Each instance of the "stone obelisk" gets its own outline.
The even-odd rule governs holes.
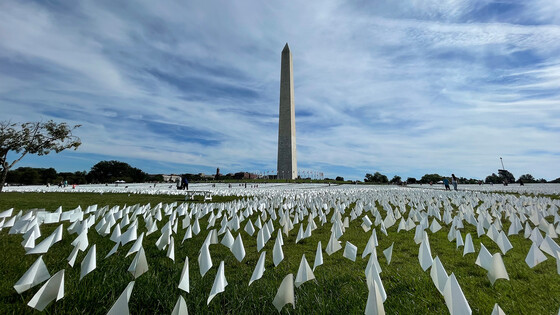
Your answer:
[[[292,57],[287,42],[282,52],[281,63],[280,92],[279,117],[278,155],[277,168],[278,172],[277,177],[280,179],[297,179],[297,173],[296,138],[295,119],[294,96]]]

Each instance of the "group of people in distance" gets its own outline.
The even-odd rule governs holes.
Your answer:
[[[457,188],[457,186],[458,182],[456,177],[453,173],[452,175],[452,184],[454,188],[455,191],[459,190]],[[443,182],[445,187],[445,190],[451,190],[449,185],[449,181],[448,178],[443,178]]]

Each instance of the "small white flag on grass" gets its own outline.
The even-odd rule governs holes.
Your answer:
[[[255,229],[251,221],[252,220],[248,220],[248,222],[245,227],[245,232],[247,232],[251,237],[254,234],[255,230]]]
[[[110,251],[105,257],[106,258],[110,257],[112,255],[116,252],[119,247],[120,243],[118,242],[117,242]]]
[[[245,251],[241,236],[241,233],[239,233],[232,246],[231,250],[234,255],[239,262],[241,262],[245,256]]]
[[[143,247],[141,247],[139,251],[136,254],[130,266],[129,265],[128,271],[133,275],[135,279],[137,278],[144,273],[149,270],[148,266],[147,261]]]
[[[500,306],[496,303],[494,306],[493,310],[491,314],[492,315],[506,315],[504,311],[500,308]]]
[[[393,248],[394,242],[393,242],[391,246],[384,250],[383,253],[386,258],[387,262],[387,265],[389,265],[391,261]]]
[[[225,233],[221,241],[221,244],[227,247],[231,250],[234,242],[234,239],[229,229],[226,229]]]
[[[143,232],[135,241],[135,242],[132,246],[128,252],[125,257],[127,257],[132,254],[138,252],[138,251],[142,246],[144,235],[145,233]],[[117,245],[118,247],[118,242]]]
[[[342,248],[341,244],[340,246],[340,241],[337,240],[334,233],[331,233],[331,235],[329,241],[325,250],[326,252],[329,256],[331,255]]]
[[[379,266],[375,256],[373,254],[369,259],[368,263],[365,270],[366,282],[369,289],[375,281],[376,285],[377,283],[377,288],[379,291],[381,298],[382,303],[387,299],[387,295],[380,277],[381,270],[377,268]]]
[[[500,253],[498,252],[499,253],[495,253],[492,257],[492,262],[490,270],[488,272],[488,277],[492,285],[494,284],[497,279],[504,279],[509,280],[509,276],[508,275],[504,264]]]
[[[108,315],[116,315],[129,314],[128,301],[129,303],[130,298],[135,282],[136,281],[131,281],[127,286],[113,305],[107,314]]]
[[[557,264],[557,273],[560,274],[560,252],[556,252],[555,255],[556,260]]]
[[[438,256],[437,255],[433,262],[433,264],[431,268],[430,275],[434,284],[440,293],[443,294],[444,292],[445,286],[447,282],[449,277],[446,272],[444,267],[441,262]]]
[[[357,247],[349,242],[347,240],[345,247],[344,254],[343,252],[343,257],[347,258],[350,260],[355,262],[357,253]]]
[[[502,231],[501,230],[497,238],[496,242],[503,254],[505,255],[507,252],[508,251],[513,248],[513,247],[505,233]]]
[[[313,272],[316,268],[317,267],[323,264],[323,257],[322,252],[321,241],[318,241],[317,247],[316,254],[314,262]]]
[[[459,230],[456,230],[456,247],[458,248],[462,246],[464,246],[464,242],[463,241],[462,236]]]
[[[284,256],[282,248],[281,243],[278,237],[277,236],[273,250],[273,261],[275,266],[279,266],[278,265],[284,258]]]
[[[475,252],[474,245],[472,239],[472,235],[471,237],[470,233],[467,233],[466,238],[465,236],[465,241],[463,253],[463,256],[467,255],[465,254],[473,253]]]
[[[430,226],[430,230],[432,233],[436,233],[437,232],[442,228],[441,226],[435,218],[434,218],[431,225]]]
[[[183,244],[185,240],[192,238],[192,230],[191,226],[188,226],[185,233],[184,237],[182,241]]]
[[[96,246],[94,243],[94,245],[90,247],[90,249],[83,260],[81,264],[80,280],[86,275],[95,269],[96,269]]]
[[[171,235],[169,245],[167,251],[167,257],[171,259],[174,263],[175,259],[175,248],[173,235],[172,237]]]
[[[257,280],[261,278],[265,270],[265,263],[266,251],[263,251],[261,254],[256,266],[254,270],[248,285],[250,286],[252,282]]]
[[[264,231],[265,230],[261,229],[257,232],[257,251],[259,251],[264,247],[266,243],[264,235]]]
[[[375,229],[373,229],[372,234],[369,239],[367,244],[366,245],[362,254],[362,258],[364,258],[372,252],[375,248],[378,245],[377,240]]]
[[[184,265],[181,274],[178,288],[183,290],[189,293],[190,289],[189,274],[189,262],[188,255],[185,259]]]
[[[424,238],[419,248],[419,254],[418,256],[420,264],[423,270],[426,271],[432,264],[433,260],[431,254],[431,250],[427,234],[428,233],[424,232]]]
[[[485,246],[481,243],[481,248],[477,257],[475,264],[483,268],[488,271],[490,270],[492,263],[492,256]]]
[[[200,270],[201,277],[203,277],[207,271],[211,268],[213,264],[212,263],[211,257],[208,245],[203,244],[198,258],[198,262]]]
[[[50,275],[44,262],[41,255],[31,266],[17,282],[14,286],[14,289],[20,294],[33,287],[50,278]]]
[[[540,249],[544,252],[554,257],[556,257],[555,253],[560,252],[560,246],[551,238],[547,235],[544,239],[540,246]]]
[[[288,274],[283,280],[279,287],[276,295],[273,301],[273,304],[279,313],[285,305],[289,303],[293,305],[293,309],[295,309],[294,285],[293,274]]]
[[[64,297],[64,278],[65,270],[63,269],[52,276],[37,292],[28,303],[28,307],[29,306],[42,312],[46,306],[52,301],[56,299],[56,302]]]
[[[63,225],[60,225],[52,234],[47,237],[40,243],[33,248],[27,251],[25,255],[32,254],[42,254],[47,253],[51,246],[62,239]]]
[[[116,224],[111,235],[110,240],[114,242],[118,243],[120,242],[121,232],[120,225],[118,224]]]
[[[88,230],[86,229],[85,228],[71,244],[72,245],[76,247],[81,251],[85,251],[89,246],[89,243],[87,234]]]
[[[130,226],[126,232],[121,235],[119,239],[122,246],[126,245],[128,243],[137,239],[137,225],[133,225],[135,226]]]
[[[443,294],[445,302],[451,315],[462,314],[472,314],[471,309],[466,299],[454,274],[452,273],[449,277],[445,286]]]
[[[79,246],[75,246],[67,259],[70,266],[73,267],[79,251]]]
[[[384,315],[385,313],[382,296],[379,288],[377,282],[368,283],[368,290],[369,288],[367,303],[366,301],[365,315]]]
[[[171,314],[172,315],[188,315],[188,311],[186,303],[183,297],[181,296],[180,295]]]
[[[11,208],[9,209],[4,211],[0,213],[0,218],[6,218],[11,217],[13,212],[13,208]]]
[[[296,241],[295,241],[297,244],[300,240],[304,238],[303,235],[304,235],[303,230],[303,223],[301,223],[296,237]]]
[[[537,244],[533,242],[531,247],[526,257],[525,261],[530,268],[534,267],[538,264],[546,260],[547,260],[547,258],[542,251],[538,248]]]
[[[207,305],[208,305],[215,295],[216,295],[224,291],[226,286],[228,285],[228,283],[225,277],[224,265],[224,261],[221,261],[211,291],[207,301]]]
[[[315,279],[313,272],[308,263],[305,257],[305,254],[303,254],[302,257],[298,270],[298,272],[294,283],[296,287],[298,287],[305,282],[310,280]]]

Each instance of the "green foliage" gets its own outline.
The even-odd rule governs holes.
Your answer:
[[[81,140],[72,134],[73,130],[81,126],[77,125],[71,127],[64,123],[57,123],[51,120],[47,122],[30,122],[18,124],[5,121],[0,122],[0,193],[4,186],[9,170],[27,154],[47,155],[52,152],[58,153],[67,149],[72,149],[76,150],[81,144]],[[18,158],[10,162],[6,159],[9,152],[13,152]],[[28,174],[34,180],[35,174]]]
[[[146,180],[148,175],[140,169],[133,167],[126,163],[118,161],[113,160],[109,161],[102,161],[94,165],[87,175],[89,182],[98,183],[111,183],[119,180],[123,180],[127,182],[133,182],[140,183]]]
[[[515,178],[512,173],[509,172],[509,171],[502,169],[498,169],[499,175],[502,180],[502,182],[513,183],[515,182]]]
[[[443,180],[443,176],[442,176],[438,174],[426,174],[420,179],[420,183],[422,183],[426,184],[432,182],[432,183],[436,183],[442,180]]]
[[[387,184],[389,181],[387,176],[382,174],[379,172],[375,172],[373,175],[369,173],[368,172],[365,176],[364,182],[366,182],[378,184]]]
[[[400,176],[395,175],[390,181],[390,184],[401,184],[402,180]]]
[[[518,182],[522,181],[524,183],[535,183],[536,181],[534,177],[530,174],[523,174],[525,175],[521,175],[518,179]]]
[[[515,181],[513,174],[506,170],[499,170],[499,176],[494,173],[486,177],[485,182],[486,183],[500,184],[507,180],[508,183],[514,183]]]
[[[502,179],[497,175],[494,173],[486,177],[485,182],[485,183],[490,184],[490,183],[497,184],[502,183]]]
[[[337,176],[335,180],[338,181],[344,181],[344,178],[340,176]]]
[[[413,184],[417,183],[417,179],[413,177],[408,177],[406,182],[408,183],[406,184]]]

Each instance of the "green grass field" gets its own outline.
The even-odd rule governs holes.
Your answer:
[[[306,256],[308,263],[313,266],[317,242],[321,241],[324,250],[329,239],[331,224],[319,225],[311,237],[295,243],[299,224],[284,239],[284,259],[276,268],[271,260],[276,232],[266,245],[266,271],[261,279],[247,286],[260,254],[256,248],[256,237],[251,237],[243,231],[246,221],[242,223],[241,232],[246,254],[243,262],[238,262],[228,248],[220,244],[209,246],[214,267],[201,279],[197,260],[200,247],[208,233],[206,229],[208,216],[200,220],[202,232],[181,244],[185,231],[181,228],[175,236],[175,262],[166,257],[166,250],[160,251],[154,244],[161,234],[157,232],[143,238],[150,271],[137,278],[129,304],[131,313],[152,314],[170,314],[180,294],[185,298],[190,313],[237,314],[272,314],[277,312],[272,301],[283,278],[290,273],[296,274],[302,255]],[[531,244],[522,234],[508,237],[514,247],[503,258],[510,280],[497,280],[493,287],[486,275],[486,271],[474,264],[477,252],[463,256],[463,248],[456,249],[455,243],[447,240],[448,225],[435,234],[428,232],[433,257],[439,256],[448,274],[454,273],[474,314],[490,314],[496,302],[508,314],[556,314],[560,306],[560,276],[557,272],[555,259],[551,258],[531,269],[523,262]],[[45,311],[50,314],[105,314],[133,278],[127,270],[135,255],[125,256],[133,242],[121,247],[115,255],[104,259],[114,244],[108,237],[102,237],[92,228],[88,234],[90,245],[97,244],[97,269],[79,281],[80,264],[87,252],[80,252],[73,269],[69,266],[66,259],[73,248],[70,243],[77,235],[69,235],[65,228],[62,242],[55,244],[43,258],[51,275],[65,268],[65,297],[61,300],[50,304]],[[347,240],[358,247],[358,258],[353,262],[343,257],[343,249],[330,256],[323,252],[324,264],[314,271],[316,279],[295,288],[296,306],[286,305],[281,313],[306,314],[359,314],[364,312],[368,293],[364,272],[369,256],[363,260],[360,256],[372,232],[365,233],[359,225],[362,220],[353,220],[341,239],[343,248]],[[414,230],[398,233],[396,223],[385,236],[377,229],[379,244],[377,252],[382,270],[381,277],[388,297],[384,304],[387,314],[444,314],[448,312],[444,299],[433,284],[428,271],[422,271],[417,258],[419,245],[414,243]],[[181,202],[181,197],[116,194],[14,193],[1,193],[0,198],[0,211],[13,207],[17,209],[43,208],[54,211],[61,204],[64,210],[96,204],[100,206],[147,204]],[[8,229],[3,229],[0,234],[0,312],[6,314],[32,313],[37,312],[26,305],[41,285],[36,286],[20,295],[12,287],[39,255],[26,255],[21,243],[22,235],[8,235]],[[207,305],[206,302],[221,260],[225,261],[225,275],[229,285]],[[476,238],[476,228],[466,223],[461,236],[471,233],[478,253],[481,240],[492,254],[500,250],[487,236]],[[185,256],[190,258],[190,294],[177,288]],[[394,243],[392,262],[388,266],[382,251]],[[37,244],[54,230],[59,224],[41,226],[42,235]],[[215,198],[215,201],[229,202],[234,198]],[[140,221],[138,234],[147,230]],[[503,221],[505,231],[509,226],[509,222]],[[380,205],[378,210],[385,215]]]

